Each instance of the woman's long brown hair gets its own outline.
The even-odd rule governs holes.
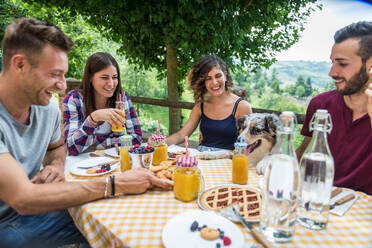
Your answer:
[[[118,76],[118,84],[112,97],[108,101],[109,107],[114,108],[115,106],[115,102],[119,99],[119,95],[122,94],[122,91],[119,66],[117,62],[110,54],[101,52],[97,52],[90,56],[87,60],[81,85],[80,86],[81,92],[82,90],[83,99],[86,111],[86,117],[91,113],[97,109],[94,95],[95,93],[92,82],[92,79],[95,73],[104,69],[111,65],[112,65],[116,68]]]

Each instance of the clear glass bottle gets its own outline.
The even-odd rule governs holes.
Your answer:
[[[280,115],[280,124],[277,130],[277,142],[273,150],[264,174],[264,180],[262,204],[260,218],[260,228],[262,232],[270,241],[277,242],[288,242],[293,239],[295,231],[296,212],[299,199],[300,175],[298,163],[293,144],[293,137],[296,130],[295,128],[296,122],[294,112],[286,111]]]
[[[327,110],[323,109],[318,109],[311,119],[309,127],[310,131],[313,131],[312,138],[301,159],[300,165],[302,188],[301,202],[298,213],[298,222],[308,228],[318,230],[326,228],[328,222],[329,206],[334,176],[334,162],[327,141],[327,134],[332,130],[332,124],[331,117]]]

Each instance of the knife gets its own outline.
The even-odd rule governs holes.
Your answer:
[[[355,197],[354,193],[351,193],[341,198],[332,204],[330,206],[330,210],[334,209],[337,206],[347,202],[355,198]]]
[[[234,213],[238,218],[243,225],[247,228],[255,239],[266,248],[274,248],[275,246],[269,241],[256,229],[241,216],[238,209],[237,210],[237,206],[233,205],[235,206],[232,206],[232,209]]]
[[[115,143],[115,148],[118,155],[119,157],[120,155],[120,149],[118,145],[116,144]]]

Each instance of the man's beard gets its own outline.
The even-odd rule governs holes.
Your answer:
[[[338,92],[342,95],[350,95],[363,91],[367,82],[369,78],[367,73],[366,72],[366,67],[364,62],[360,70],[357,74],[355,74],[348,80],[344,79],[346,83],[346,85],[344,89],[337,89]]]

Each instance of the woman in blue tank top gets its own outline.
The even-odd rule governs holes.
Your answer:
[[[174,134],[168,137],[166,141],[168,145],[182,143],[185,136],[190,136],[200,123],[200,131],[202,139],[199,145],[199,151],[227,149],[228,150],[234,150],[233,144],[236,142],[237,135],[236,120],[244,115],[251,114],[252,111],[249,103],[231,92],[233,85],[233,81],[226,63],[221,59],[214,55],[207,55],[196,62],[188,74],[188,83],[190,88],[193,92],[195,104],[187,122],[181,130]]]

